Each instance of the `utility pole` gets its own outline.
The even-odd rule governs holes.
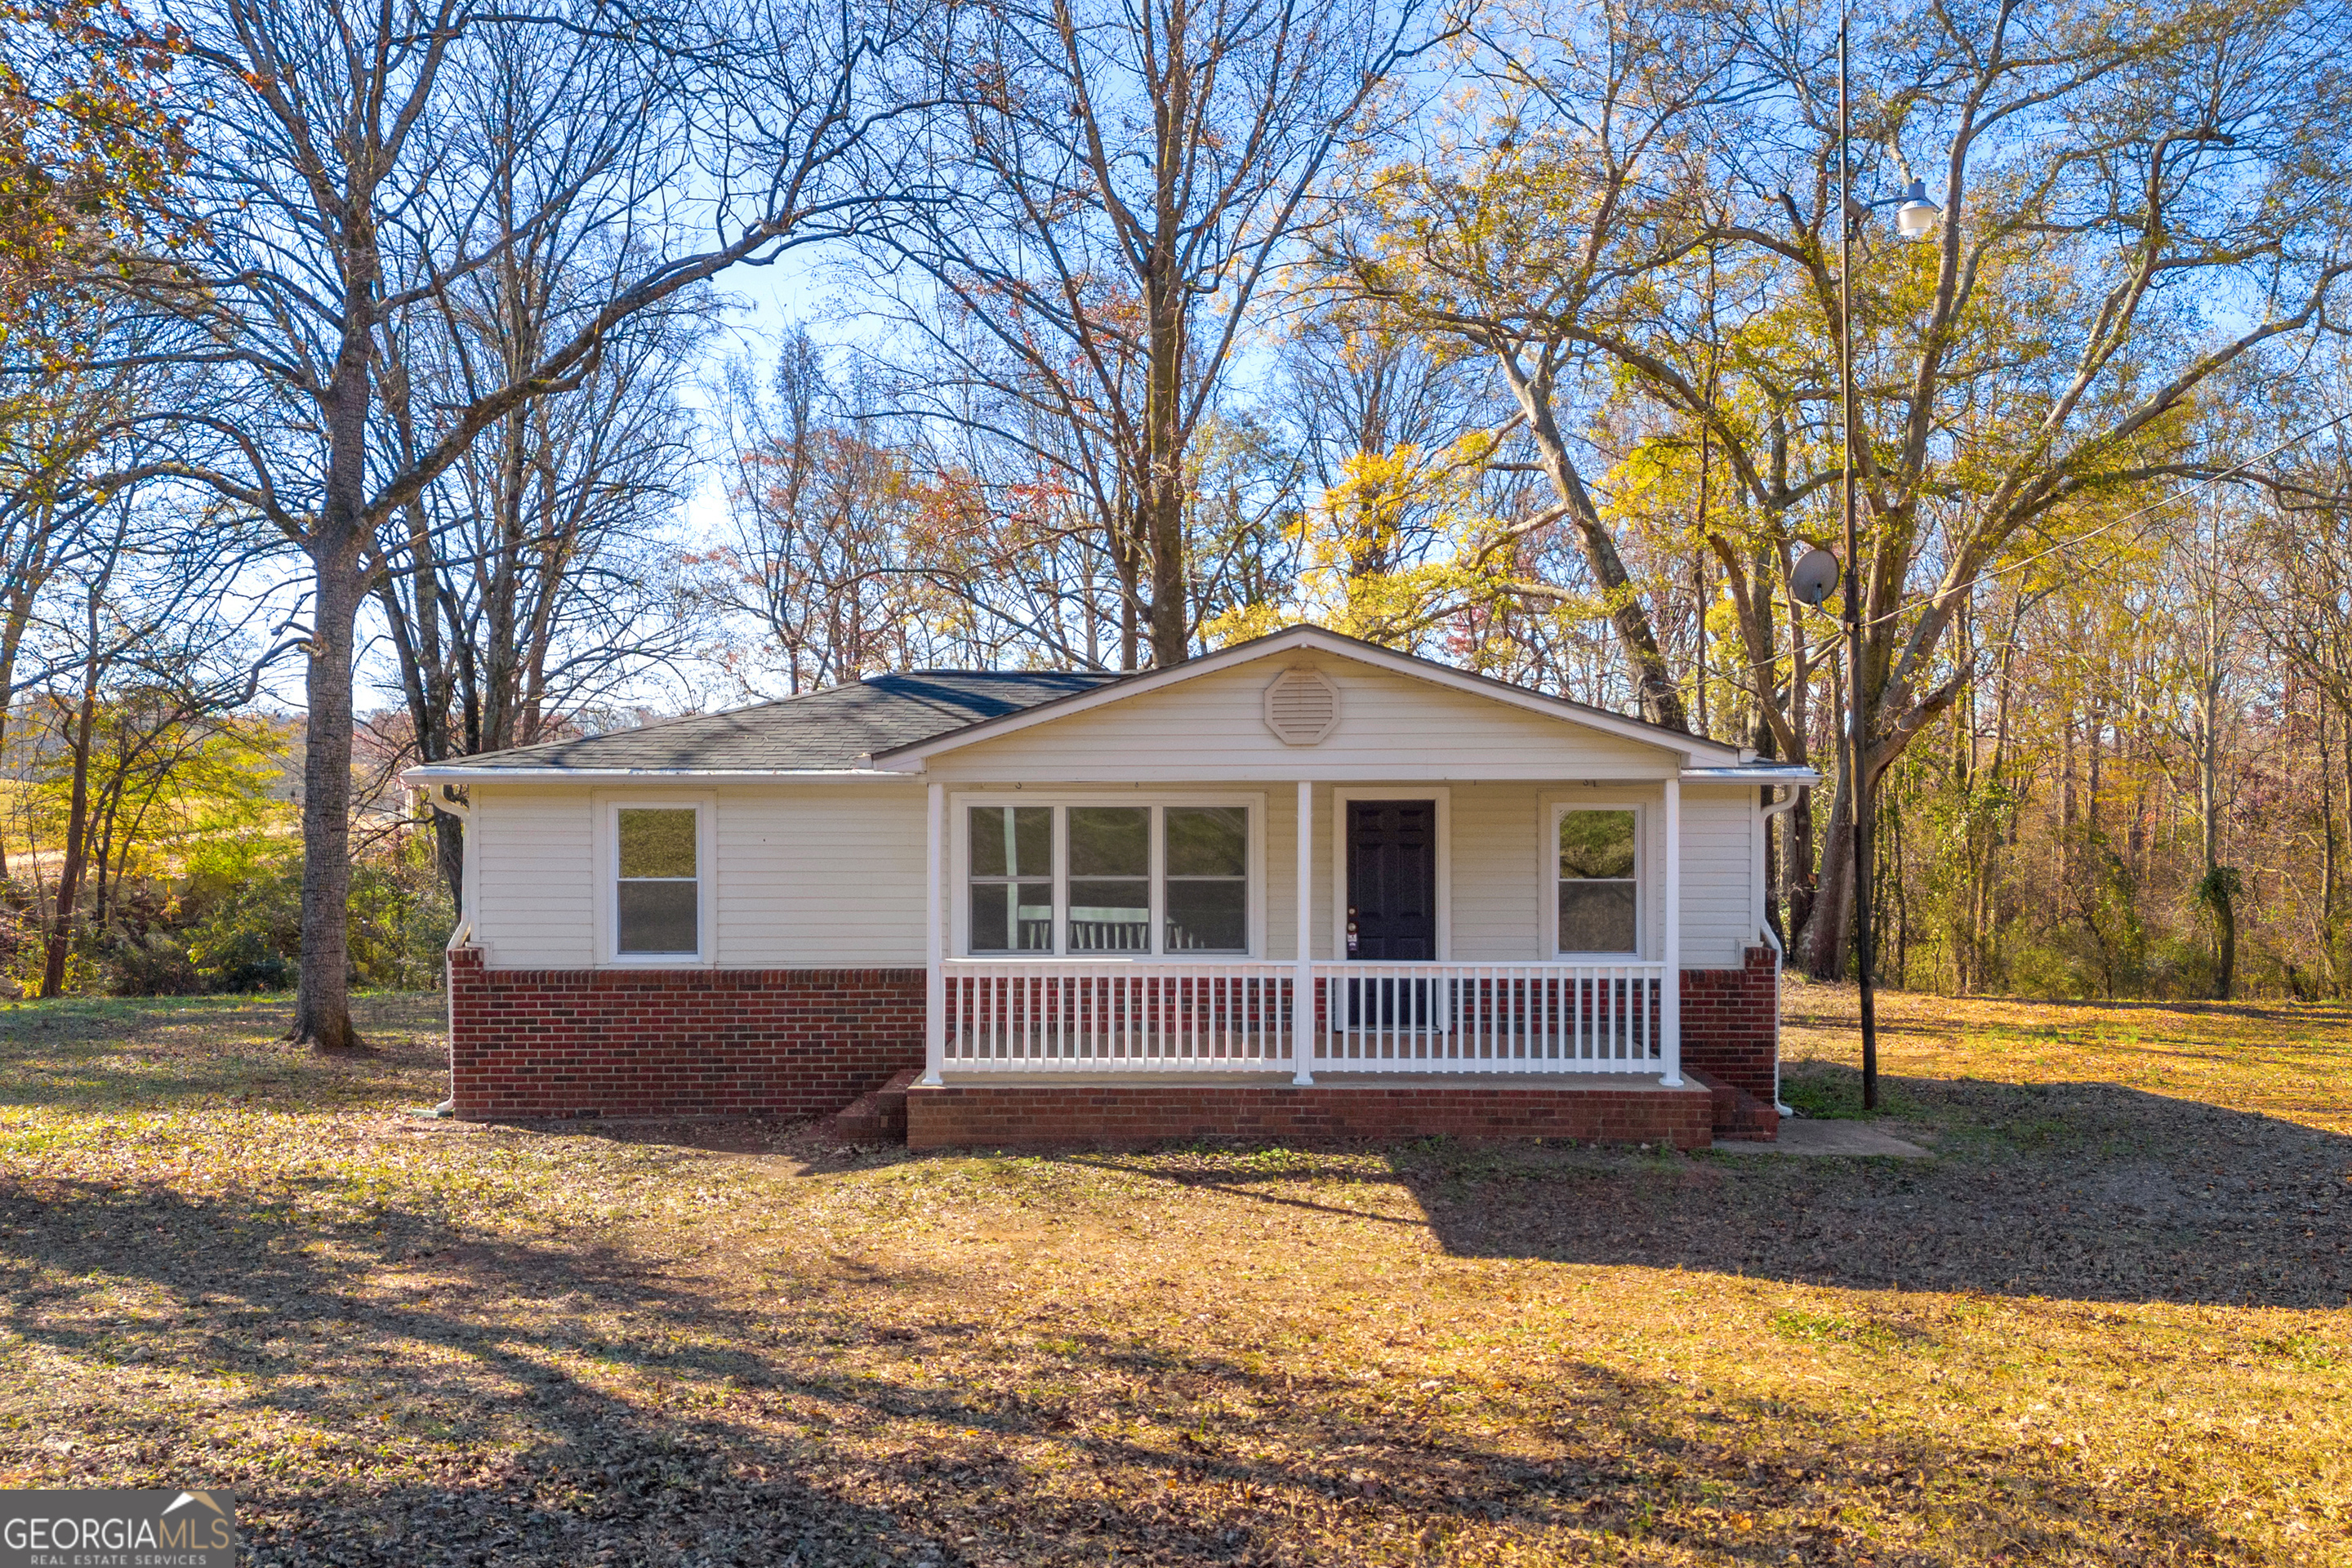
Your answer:
[[[1844,611],[1849,647],[1847,688],[1849,703],[1848,784],[1851,798],[1853,907],[1862,1049],[1863,1100],[1864,1110],[1876,1110],[1878,1094],[1870,897],[1871,791],[1866,773],[1867,705],[1862,607],[1864,589],[1856,506],[1852,294],[1851,290],[1853,209],[1849,147],[1848,39],[1850,15],[1842,9],[1838,44],[1839,84],[1838,160],[1840,214],[1840,325],[1838,348],[1842,412],[1842,498],[1845,555]]]

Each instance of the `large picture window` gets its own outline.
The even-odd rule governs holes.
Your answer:
[[[1570,808],[1559,811],[1557,832],[1557,952],[1562,954],[1633,954],[1638,949],[1638,814],[1631,808]]]
[[[700,952],[700,897],[698,811],[692,806],[624,807],[617,810],[616,953],[625,957],[662,956],[693,957]]]
[[[975,955],[1237,955],[1250,951],[1252,814],[1244,805],[966,805],[964,815],[969,952]]]

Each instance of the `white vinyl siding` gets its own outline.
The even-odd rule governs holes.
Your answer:
[[[920,968],[924,962],[925,800],[921,784],[733,784],[719,790],[719,963],[726,968]]]
[[[1265,728],[1264,690],[1296,658],[1276,656],[940,754],[931,760],[929,776],[951,783],[1155,784],[1200,779],[1204,759],[1214,759],[1213,781],[1437,781],[1540,777],[1636,779],[1664,777],[1679,760],[1673,752],[1538,714],[1494,699],[1465,693],[1338,658],[1318,655],[1313,665],[1339,688],[1339,719],[1333,735],[1315,746],[1288,746]]]
[[[923,961],[923,794],[919,781],[905,784],[730,784],[716,789],[716,959],[721,967],[919,967]],[[482,784],[471,788],[478,859],[474,937],[499,968],[585,968],[598,963],[596,873],[593,804],[627,798],[625,789]]]
[[[721,968],[919,968],[924,957],[925,791],[919,775],[898,782],[729,784],[714,787],[717,955]],[[593,803],[625,798],[626,788],[484,783],[472,787],[478,889],[473,932],[494,967],[583,969],[598,962]],[[1528,962],[1547,957],[1550,802],[1643,807],[1643,874],[1654,879],[1664,867],[1662,791],[1653,783],[1455,782],[1450,784],[1451,957],[1457,962]],[[1729,967],[1757,937],[1761,893],[1756,791],[1750,787],[1705,784],[1683,787],[1683,964],[1695,970]],[[1265,957],[1295,958],[1296,789],[1272,781],[1252,785],[1264,847],[1252,855],[1264,891],[1254,897]],[[1330,956],[1334,789],[1328,782],[1315,788],[1313,956]],[[1236,796],[1231,780],[1192,773],[1150,786],[1139,801]],[[1431,783],[1365,770],[1344,787],[1362,798],[1425,796]],[[1643,897],[1643,952],[1663,951],[1662,897]],[[1013,804],[1050,792],[979,787],[955,792],[967,802]],[[1437,692],[1446,701],[1484,705],[1484,700]],[[950,909],[963,888],[944,888]],[[1073,792],[1104,799],[1100,786]],[[1248,722],[1265,735],[1253,707]]]
[[[1761,838],[1758,829],[1759,793],[1754,787],[1685,785],[1682,792],[1682,964],[1689,969],[1737,968],[1746,948],[1761,942]]]
[[[595,959],[595,911],[601,901],[594,888],[593,830],[591,791],[581,786],[474,785],[469,829],[476,840],[476,906],[471,915],[476,941],[487,949],[487,962],[506,968],[578,968],[590,966]]]
[[[1454,787],[1452,794],[1451,859],[1453,880],[1451,956],[1461,961],[1531,961],[1543,957],[1540,891],[1529,869],[1525,846],[1538,785],[1492,783]]]

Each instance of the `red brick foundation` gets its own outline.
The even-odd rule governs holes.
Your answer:
[[[924,975],[920,970],[488,970],[477,948],[449,953],[454,1111],[465,1119],[656,1116],[828,1116],[922,1061]],[[1315,1141],[1450,1135],[1468,1139],[1555,1137],[1702,1146],[1712,1136],[1773,1138],[1778,1019],[1773,953],[1759,946],[1738,970],[1685,971],[1682,976],[1683,1061],[1693,1089],[1508,1088],[1456,1082],[1433,1086],[1135,1085],[955,1086],[915,1089],[908,1101],[909,1140],[917,1147],[1154,1141],[1202,1137]]]
[[[823,1116],[833,1112],[923,1059],[924,975],[920,970],[487,970],[479,949],[457,948],[448,954],[454,1114],[472,1120],[644,1116]]]
[[[1719,1121],[1719,1129],[1726,1136],[1773,1138],[1776,1134],[1778,1005],[1775,956],[1769,947],[1747,948],[1742,969],[1684,971],[1681,986],[1682,1063],[1686,1072],[1696,1072],[1720,1089],[1727,1089],[1728,1123]]]
[[[1664,1089],[1652,1080],[1638,1085],[1521,1088],[1456,1082],[1376,1087],[1271,1084],[956,1084],[909,1088],[907,1100],[908,1143],[912,1150],[964,1147],[1047,1148],[1206,1139],[1312,1142],[1451,1136],[1474,1142],[1550,1137],[1627,1142],[1664,1142],[1685,1150],[1708,1147],[1714,1136],[1713,1095],[1702,1085]]]

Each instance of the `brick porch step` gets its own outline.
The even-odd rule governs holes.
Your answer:
[[[1708,1089],[1712,1097],[1714,1136],[1718,1140],[1770,1142],[1776,1140],[1780,1121],[1776,1107],[1763,1102],[1745,1089],[1696,1071],[1686,1071],[1687,1079]]]
[[[862,1096],[827,1120],[826,1130],[835,1136],[851,1142],[904,1142],[908,1134],[908,1090],[919,1075],[919,1069],[908,1068],[900,1070],[881,1087]]]
[[[1070,1148],[1132,1145],[1196,1139],[1328,1142],[1447,1136],[1472,1142],[1549,1138],[1669,1144],[1685,1150],[1708,1147],[1715,1137],[1715,1097],[1710,1088],[1692,1083],[1668,1089],[1649,1077],[1482,1080],[1439,1075],[1319,1075],[1313,1087],[1238,1074],[1187,1081],[1156,1074],[1149,1082],[1099,1076],[1026,1074],[914,1087],[907,1095],[908,1142],[915,1150],[962,1147]]]

